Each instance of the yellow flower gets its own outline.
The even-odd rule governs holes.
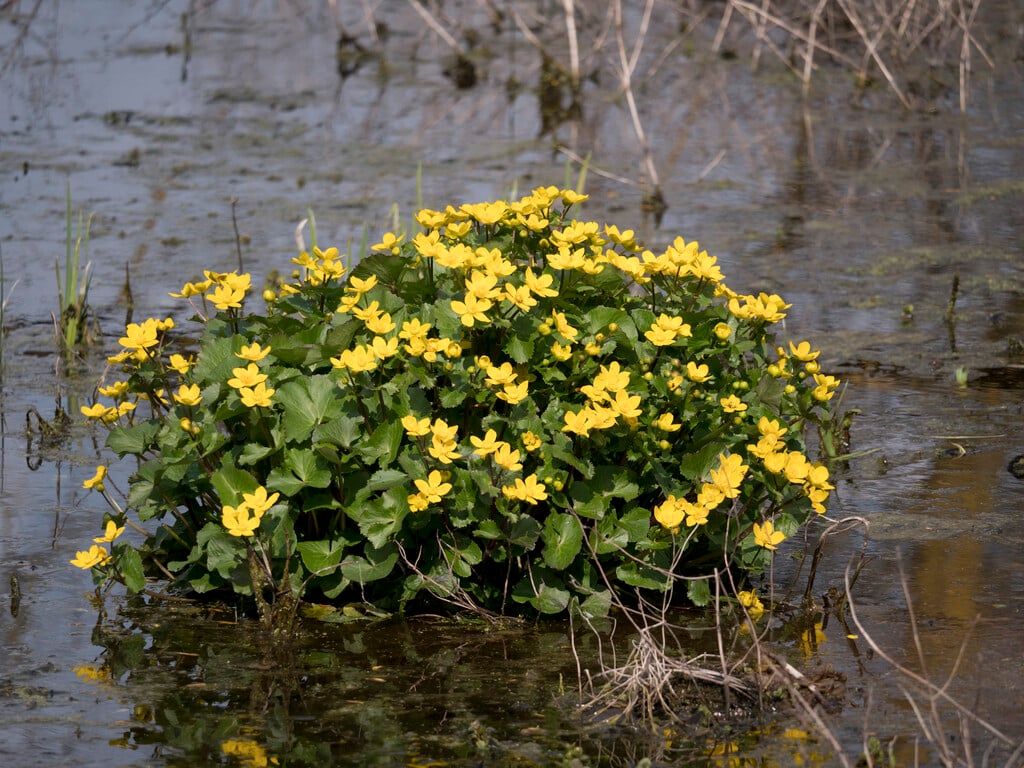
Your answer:
[[[329,358],[334,368],[347,370],[352,373],[366,372],[374,370],[378,364],[378,359],[371,348],[359,345],[354,348],[342,351],[339,357]]]
[[[552,344],[552,356],[556,358],[559,361],[565,361],[572,357],[572,350],[571,345],[562,345],[557,341]]]
[[[693,261],[688,267],[688,271],[698,279],[707,280],[713,283],[717,283],[723,279],[723,275],[720,268],[717,264],[717,257],[708,255],[706,251],[698,253]]]
[[[741,412],[747,410],[748,406],[744,403],[735,395],[729,395],[728,397],[720,398],[720,404],[725,413]]]
[[[563,244],[556,253],[552,253],[547,256],[547,262],[550,267],[557,270],[565,270],[582,269],[586,262],[584,248],[570,249],[567,245]]]
[[[260,524],[261,515],[250,516],[247,504],[243,503],[235,507],[224,505],[222,509],[222,523],[230,535],[238,537],[247,537],[253,535]]]
[[[209,299],[218,310],[224,311],[233,308],[240,308],[245,295],[245,291],[236,289],[224,284],[218,284],[213,289],[205,298]]]
[[[271,346],[263,347],[258,343],[254,342],[250,345],[243,345],[240,351],[235,353],[235,356],[255,363],[263,359],[271,350]]]
[[[663,503],[655,507],[653,511],[656,520],[664,527],[671,530],[679,528],[685,516],[685,512],[680,500],[673,495],[669,495]]]
[[[468,327],[472,327],[477,322],[484,324],[491,322],[485,313],[492,308],[493,302],[488,299],[481,299],[472,294],[465,295],[465,301],[451,300],[450,305],[453,311],[460,316],[460,320],[462,324]]]
[[[780,441],[784,434],[788,431],[788,427],[781,426],[778,420],[773,420],[763,415],[759,420],[758,425],[759,434],[767,438],[773,438]]]
[[[714,333],[720,340],[724,340],[728,339],[732,332],[732,328],[728,324],[720,322],[714,326],[713,331]]]
[[[422,419],[417,419],[415,415],[409,414],[401,419],[401,424],[409,436],[423,436],[431,433],[431,421],[429,417]]]
[[[767,459],[771,454],[775,453],[780,449],[785,447],[775,436],[764,436],[759,440],[757,444],[748,444],[747,449],[749,453],[763,460]]]
[[[547,273],[543,273],[539,276],[534,275],[533,270],[528,267],[524,274],[525,285],[534,296],[541,297],[554,297],[558,295],[558,291],[551,288],[554,278],[553,274]]]
[[[116,382],[108,386],[98,387],[99,394],[108,397],[116,398],[127,394],[130,385],[125,381],[120,382]]]
[[[776,550],[778,544],[785,540],[786,536],[780,531],[775,531],[772,521],[766,521],[762,526],[757,523],[753,523],[753,532],[756,545],[772,551]]]
[[[824,402],[830,399],[833,395],[840,382],[835,377],[819,373],[814,373],[813,378],[816,386],[812,391],[812,396],[817,400]]]
[[[452,483],[445,482],[441,472],[437,470],[432,470],[428,476],[427,480],[417,479],[413,481],[421,496],[429,503],[436,503],[441,501],[442,497],[452,490]]]
[[[488,429],[483,438],[474,436],[470,436],[470,440],[474,447],[474,453],[481,457],[485,457],[496,451],[502,442],[497,440],[497,432],[493,429]]]
[[[486,225],[494,224],[500,221],[508,212],[508,205],[506,201],[501,200],[490,202],[484,202],[473,204],[465,204],[461,206],[460,211],[468,215],[480,223]]]
[[[248,407],[268,407],[272,404],[270,399],[276,390],[272,388],[267,388],[263,382],[259,382],[254,388],[244,387],[238,390],[242,403]]]
[[[497,281],[496,275],[479,270],[473,270],[470,275],[465,281],[465,287],[467,295],[472,295],[479,299],[486,299],[491,300],[496,298],[501,295],[502,291],[496,287]]]
[[[656,346],[668,346],[672,344],[680,337],[688,337],[692,335],[690,324],[684,323],[681,317],[672,316],[662,313],[651,327],[644,334],[646,339]]]
[[[609,401],[608,408],[620,416],[626,419],[631,419],[639,417],[643,412],[639,405],[641,401],[641,395],[630,395],[625,390],[621,390],[615,393],[615,398]]]
[[[368,278],[362,279],[358,278],[353,275],[349,278],[349,285],[346,289],[359,294],[364,294],[368,292],[377,285],[378,280],[376,275],[372,274]]]
[[[571,432],[585,437],[589,435],[589,429],[594,426],[592,411],[586,407],[577,412],[567,411],[564,416],[565,425],[561,428],[563,432]]]
[[[169,356],[169,366],[180,374],[185,375],[191,368],[194,364],[194,359],[189,359],[180,354],[175,353]]]
[[[763,605],[756,593],[752,591],[742,591],[737,594],[737,598],[741,605],[745,607],[750,618],[755,621],[763,615],[764,611]]]
[[[169,293],[170,296],[176,298],[188,298],[195,295],[201,295],[212,286],[212,280],[205,280],[200,282],[186,282],[180,293]]]
[[[103,419],[107,413],[111,408],[100,403],[96,403],[91,406],[81,406],[80,410],[82,414],[91,419]]]
[[[690,527],[706,524],[711,508],[699,503],[692,503],[684,499],[679,502],[686,516],[684,523]]]
[[[583,202],[589,199],[589,195],[578,193],[570,189],[562,189],[559,194],[561,198],[566,205],[571,205]]]
[[[804,455],[798,451],[793,451],[786,454],[786,461],[782,471],[791,483],[803,483],[806,479],[812,467]]]
[[[95,474],[90,478],[84,481],[82,487],[85,489],[94,489],[101,492],[104,490],[103,481],[105,479],[107,472],[107,467],[104,465],[99,465],[96,469]]]
[[[256,363],[250,363],[244,368],[240,367],[232,369],[233,377],[227,381],[228,385],[236,389],[251,388],[266,381],[268,377],[267,374],[261,373]]]
[[[435,434],[432,438],[431,444],[428,448],[428,453],[434,458],[443,464],[450,464],[455,459],[460,458],[461,455],[458,450],[458,445],[456,441],[452,439],[445,439]]]
[[[787,463],[788,453],[784,451],[771,452],[762,457],[766,469],[773,474],[779,474],[783,472]]]
[[[487,376],[484,382],[490,386],[502,386],[515,382],[517,376],[510,362],[504,362],[500,367],[490,366],[487,369]]]
[[[674,417],[672,413],[665,413],[660,415],[656,423],[657,428],[665,432],[672,433],[681,429],[681,424],[674,422]]]
[[[721,489],[711,483],[703,483],[695,501],[695,505],[710,511],[716,508],[726,498]]]
[[[532,474],[524,479],[516,478],[512,486],[502,486],[502,492],[507,498],[520,500],[535,506],[540,501],[547,500],[546,486],[542,483],[538,482],[536,474]]]
[[[136,403],[132,402],[121,402],[116,409],[116,417],[122,416],[136,409]],[[108,412],[107,416],[111,415]]]
[[[468,220],[460,222],[450,222],[445,227],[445,232],[446,236],[453,240],[458,240],[463,238],[469,233],[472,228],[472,222]]]
[[[628,250],[634,250],[637,246],[634,230],[625,230],[620,232],[617,226],[613,225],[606,225],[604,229],[605,233],[612,242],[622,246]]]
[[[816,360],[820,354],[820,350],[812,350],[808,341],[803,341],[798,345],[794,345],[791,340],[789,347],[793,357],[802,362],[810,362]]]
[[[649,330],[645,331],[644,335],[650,342],[656,346],[668,346],[674,344],[676,340],[676,335],[673,331],[664,329],[654,324]]]
[[[816,463],[811,465],[808,471],[806,479],[806,483],[811,487],[823,490],[831,490],[835,488],[828,482],[829,476],[829,471],[827,467],[821,464]]]
[[[709,372],[709,368],[707,364],[697,364],[691,361],[686,364],[686,377],[692,381],[698,383],[706,382],[712,378]]]
[[[404,321],[398,336],[401,339],[412,341],[416,340],[425,341],[429,332],[432,327],[430,324],[424,324],[417,318],[413,318],[412,320]]]
[[[537,301],[532,297],[529,287],[525,285],[516,287],[510,283],[506,283],[504,287],[504,295],[501,297],[515,306],[524,312],[527,312],[537,305]]]
[[[552,319],[555,325],[557,331],[567,342],[571,342],[575,340],[578,334],[578,330],[569,324],[564,314],[553,310],[552,315]]]
[[[813,487],[805,485],[805,494],[811,503],[812,509],[818,514],[823,514],[827,511],[824,503],[828,498],[829,494],[828,490]]]
[[[368,306],[360,308],[361,307],[353,307],[352,314],[365,323],[374,319],[381,315],[381,311],[379,303],[377,300],[373,300]]]
[[[382,336],[375,336],[368,348],[376,359],[381,360],[394,356],[398,353],[398,337],[393,337],[387,340]]]
[[[108,520],[105,527],[105,534],[101,537],[94,538],[93,541],[97,543],[111,543],[119,537],[124,531],[124,526],[119,526],[112,520]]]
[[[391,232],[386,232],[382,237],[382,241],[372,246],[370,250],[377,251],[389,251],[394,255],[398,255],[400,250],[399,246],[404,239],[404,235],[398,236]]]
[[[617,361],[613,361],[609,366],[600,365],[600,373],[594,378],[594,386],[610,393],[616,393],[624,389],[628,386],[630,379],[630,375],[629,371],[621,371],[620,365]]]
[[[267,489],[260,485],[253,493],[243,493],[243,502],[255,515],[261,516],[269,510],[276,502],[281,494],[275,492],[268,496]]]
[[[416,512],[425,510],[429,504],[428,500],[421,494],[418,493],[407,496],[407,503],[411,512]]]
[[[454,441],[457,435],[458,425],[448,425],[443,419],[436,419],[431,426],[431,431],[434,439],[445,442]]]
[[[125,336],[119,339],[120,345],[131,350],[144,350],[150,347],[154,346],[158,343],[156,322],[147,321],[143,324],[129,323],[126,327]]]
[[[90,569],[96,566],[100,566],[104,565],[110,561],[111,557],[105,547],[94,544],[88,550],[82,551],[78,551],[75,558],[70,560],[71,564],[84,570]]]
[[[181,385],[176,393],[173,397],[176,402],[182,405],[189,406],[196,406],[202,401],[202,397],[200,393],[200,387],[196,384],[191,385]]]
[[[524,381],[517,384],[506,383],[502,391],[495,393],[496,397],[513,405],[517,404],[527,397],[528,393],[528,382]]]
[[[251,277],[249,273],[238,274],[236,271],[220,274],[213,281],[234,291],[239,291],[243,293],[247,291],[251,288]],[[214,273],[204,272],[206,278],[211,278]]]
[[[509,471],[517,471],[523,468],[520,462],[520,453],[517,449],[512,449],[509,444],[503,442],[497,448],[492,456],[493,461],[501,467]]]
[[[378,335],[383,335],[391,332],[396,326],[389,313],[384,312],[377,316],[370,318],[365,321],[366,328],[371,332]]]
[[[739,488],[749,467],[742,463],[742,457],[738,454],[718,454],[719,467],[710,471],[712,484],[723,492],[724,498],[734,498],[738,496]]]
[[[522,434],[522,441],[525,449],[529,452],[534,451],[541,447],[543,443],[540,437],[535,434],[531,431],[528,431]]]

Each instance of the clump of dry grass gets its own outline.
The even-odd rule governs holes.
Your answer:
[[[828,668],[807,672],[796,668],[767,639],[769,622],[757,622],[734,598],[738,589],[725,570],[715,579],[713,623],[705,629],[713,633],[718,652],[691,654],[693,629],[673,623],[671,586],[660,606],[643,601],[615,606],[630,637],[624,659],[617,658],[607,634],[600,650],[601,668],[592,674],[580,667],[580,697],[583,711],[596,720],[634,726],[641,731],[655,734],[694,733],[692,712],[712,712],[724,722],[764,724],[780,706],[788,718],[796,718],[820,745],[828,746],[830,760],[847,768],[893,764],[892,744],[888,749],[872,734],[880,729],[867,704],[861,745],[852,745],[840,737],[835,717],[847,704],[844,676]],[[824,613],[833,616],[848,636],[854,634],[896,673],[897,687],[915,715],[918,731],[910,736],[914,745],[915,765],[936,759],[943,768],[1010,767],[1024,765],[1024,741],[1018,743],[948,692],[959,671],[966,642],[945,681],[936,684],[929,678],[906,580],[901,576],[910,628],[917,650],[920,673],[900,663],[884,650],[859,618],[851,592],[867,560],[868,523],[864,518],[850,517],[831,524],[818,538],[808,576],[808,589],[801,606],[785,606],[781,599],[772,606],[777,615],[791,610],[800,624],[800,615],[814,617],[823,612],[808,595],[828,542],[837,535],[862,527],[864,545],[851,559],[844,576],[843,595],[834,596]],[[745,651],[728,638],[745,637]]]
[[[746,21],[756,36],[752,57],[755,66],[765,48],[789,66],[808,89],[821,60],[826,58],[852,71],[861,87],[882,78],[902,105],[910,110],[915,104],[915,91],[921,91],[927,78],[939,81],[955,66],[959,87],[959,110],[966,111],[975,54],[992,67],[993,62],[973,31],[982,0],[760,0],[727,0],[712,48],[719,52],[734,20]]]

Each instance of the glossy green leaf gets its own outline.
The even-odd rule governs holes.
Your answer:
[[[393,543],[388,543],[379,548],[367,546],[364,557],[350,554],[344,557],[341,563],[341,572],[345,577],[358,584],[364,584],[384,578],[390,574],[398,560],[398,549]]]
[[[337,384],[328,376],[320,375],[290,381],[279,388],[274,398],[284,410],[281,420],[286,440],[296,443],[307,441],[315,427],[339,414],[340,410]]]
[[[556,570],[562,570],[569,566],[579,553],[582,546],[583,534],[580,524],[576,518],[567,514],[554,512],[548,515],[541,535],[544,542],[543,558],[546,564]]]

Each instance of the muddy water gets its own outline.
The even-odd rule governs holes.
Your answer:
[[[1024,336],[1024,86],[1013,4],[991,3],[983,40],[999,64],[995,75],[978,64],[969,112],[958,116],[955,93],[939,88],[916,113],[895,112],[881,90],[855,100],[845,74],[823,70],[810,100],[769,63],[755,76],[744,62],[708,58],[705,43],[674,37],[679,24],[662,18],[640,58],[637,96],[668,208],[659,220],[640,210],[645,181],[635,133],[615,84],[611,48],[583,54],[588,73],[579,112],[549,84],[534,48],[506,31],[497,34],[477,3],[461,8],[463,27],[476,29],[477,85],[460,90],[449,76],[450,53],[403,2],[377,3],[378,39],[371,37],[362,4],[340,4],[343,28],[365,47],[336,50],[339,26],[326,4],[236,1],[75,3],[49,0],[31,20],[14,14],[0,32],[0,235],[5,281],[0,476],[0,588],[16,577],[22,597],[7,596],[0,619],[0,759],[6,764],[255,765],[272,756],[298,764],[556,763],[566,760],[627,764],[645,755],[676,763],[715,744],[644,739],[578,722],[562,696],[572,694],[576,672],[567,626],[495,631],[428,623],[313,627],[287,660],[258,654],[251,628],[216,609],[88,600],[89,580],[66,562],[93,535],[100,510],[79,488],[102,453],[99,439],[79,424],[55,445],[26,440],[22,427],[29,407],[50,418],[57,399],[73,414],[99,371],[56,377],[50,316],[56,301],[52,262],[63,253],[65,185],[70,180],[74,206],[93,213],[91,299],[110,347],[126,317],[126,278],[138,313],[162,316],[180,310],[166,294],[205,269],[237,266],[233,203],[245,266],[257,276],[287,265],[296,222],[313,208],[321,241],[346,245],[389,228],[391,205],[406,222],[420,194],[427,207],[504,196],[566,179],[566,153],[590,157],[588,216],[639,230],[653,246],[682,233],[716,251],[731,285],[746,291],[776,290],[794,304],[785,333],[823,347],[826,366],[850,382],[841,408],[857,410],[849,447],[860,454],[838,468],[833,516],[856,515],[870,522],[869,561],[855,587],[856,614],[882,652],[939,682],[957,668],[949,690],[1010,738],[1024,739],[1019,713],[1024,707],[1024,533],[1024,483],[1006,471],[1011,458],[1024,452],[1024,358],[1010,354]],[[780,624],[772,639],[812,670],[830,665],[845,675],[849,702],[831,721],[845,747],[855,752],[866,731],[889,743],[909,762],[920,733],[898,677],[849,619],[830,616],[814,637]],[[813,591],[838,586],[860,539],[851,534],[833,539]],[[796,565],[780,557],[780,585],[795,575]],[[920,762],[937,761],[937,751],[924,744]],[[22,2],[4,12],[28,14],[35,4]],[[971,726],[975,745],[987,743],[983,728]],[[945,709],[946,732],[960,734]]]

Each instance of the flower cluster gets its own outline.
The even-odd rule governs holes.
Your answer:
[[[584,194],[545,186],[520,199],[421,210],[414,217],[422,232],[387,232],[353,268],[335,248],[302,250],[292,274],[263,290],[265,311],[249,309],[250,275],[208,272],[173,295],[190,301],[203,330],[195,358],[172,348],[169,319],[128,326],[115,362],[125,378],[97,390],[115,402],[84,407],[84,414],[110,426],[109,448],[142,461],[131,481],[129,504],[142,520],[171,518],[148,542],[161,570],[196,591],[231,590],[248,596],[254,550],[270,584],[302,585],[327,601],[355,589],[361,597],[393,609],[429,595],[504,611],[517,604],[548,614],[575,607],[593,615],[636,589],[666,590],[676,571],[693,575],[727,561],[743,571],[760,571],[781,542],[826,505],[831,489],[827,467],[808,458],[802,430],[823,421],[839,381],[823,373],[808,341],[777,345],[772,330],[790,307],[776,294],[743,295],[727,287],[716,257],[679,237],[658,253],[643,247],[632,230],[573,217]]]
[[[242,493],[243,501],[236,506],[223,504],[221,518],[224,527],[230,535],[240,537],[253,536],[259,527],[263,516],[277,501],[280,496],[277,492],[269,495],[265,487],[259,485],[253,493]]]

